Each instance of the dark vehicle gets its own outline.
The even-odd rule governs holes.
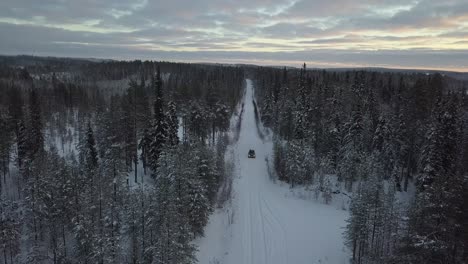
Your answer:
[[[256,156],[255,155],[255,151],[251,149],[250,149],[248,153],[248,158],[255,158]]]

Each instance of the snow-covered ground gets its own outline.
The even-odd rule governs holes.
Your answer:
[[[268,140],[263,141],[259,136],[255,121],[252,82],[248,79],[244,102],[245,106],[242,121],[240,137],[233,147],[234,155],[232,159],[236,166],[232,200],[222,208],[215,211],[205,229],[205,236],[197,241],[199,248],[197,256],[199,263],[206,264],[216,263],[229,264],[289,264],[295,264],[328,263],[333,264],[348,263],[348,255],[343,243],[342,233],[348,213],[335,207],[308,200],[299,199],[291,195],[289,188],[272,182],[268,174],[266,158],[271,160],[272,148],[272,143]],[[256,159],[248,159],[247,154],[250,149],[254,149],[256,153]]]

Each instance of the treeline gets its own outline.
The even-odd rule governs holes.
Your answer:
[[[206,67],[202,65],[180,65],[176,71],[164,71],[160,64],[152,61],[148,70],[145,66],[127,79],[128,85],[123,93],[105,94],[93,76],[85,75],[73,67],[60,69],[90,82],[76,82],[49,71],[50,78],[35,78],[29,72],[35,71],[27,67],[13,68],[6,66],[13,75],[1,75],[0,86],[0,155],[2,178],[0,188],[0,251],[4,264],[13,263],[194,263],[196,249],[191,240],[202,235],[209,215],[218,201],[217,190],[225,179],[224,155],[228,140],[225,133],[229,128],[229,119],[242,93],[244,79],[242,70],[234,67]],[[25,78],[17,78],[17,73],[23,73]],[[198,72],[205,72],[206,76],[198,76]],[[209,75],[209,80],[201,79]]]
[[[468,192],[468,161],[467,96],[466,83],[436,74],[383,73],[364,71],[352,71],[342,72],[307,70],[305,66],[300,70],[259,68],[255,71],[256,93],[263,123],[275,132],[274,149],[274,167],[280,180],[287,182],[293,187],[297,185],[312,185],[321,191],[326,203],[331,199],[331,192],[340,188],[331,186],[332,175],[336,175],[338,184],[343,184],[346,191],[353,192],[345,238],[352,253],[352,263],[464,263],[468,258],[468,215],[465,210]],[[408,192],[409,184],[417,189],[402,206],[400,192]]]

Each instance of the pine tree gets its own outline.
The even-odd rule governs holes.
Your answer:
[[[209,134],[209,125],[208,114],[203,104],[199,100],[191,103],[189,110],[188,117],[188,128],[190,136],[196,139],[204,144],[206,139]]]
[[[218,101],[216,105],[215,112],[215,123],[216,129],[220,132],[224,132],[228,130],[229,129],[230,113],[228,106],[219,101]]]
[[[47,208],[48,210],[47,202],[49,191],[47,172],[48,157],[46,152],[38,152],[35,156],[24,168],[23,172],[26,183],[25,193],[26,209],[28,233],[30,236],[31,250],[28,254],[32,261],[39,262],[43,260],[47,257],[48,250],[44,241],[43,236],[46,227],[43,223],[45,222],[48,215]]]
[[[365,175],[362,170],[364,161],[365,159],[364,150],[362,117],[360,108],[358,105],[353,112],[353,114],[349,123],[345,125],[346,129],[342,141],[342,146],[340,150],[338,165],[338,172],[339,180],[345,180],[347,190],[351,190],[352,184],[355,180],[359,179],[359,176],[365,178]]]
[[[124,211],[123,216],[123,222],[127,224],[122,227],[126,237],[130,240],[129,244],[128,253],[126,253],[128,259],[130,259],[132,263],[144,263],[144,257],[147,246],[146,244],[148,235],[146,232],[146,223],[148,219],[146,216],[145,204],[150,200],[142,188],[140,189],[130,189],[130,190],[125,197],[123,208]]]
[[[393,140],[393,136],[387,121],[382,115],[378,120],[378,124],[374,133],[372,147],[372,158],[378,163],[381,168],[381,177],[384,179],[388,179],[392,173],[394,169],[395,165],[395,156],[394,149],[392,144]]]
[[[299,83],[298,92],[298,98],[295,103],[295,107],[294,126],[294,139],[302,139],[306,137],[306,130],[310,127],[306,123],[308,119],[309,104],[309,100],[307,97],[306,83],[305,79],[306,71],[306,64],[304,63],[303,67],[300,71]]]
[[[173,146],[178,144],[179,143],[178,130],[178,120],[177,116],[175,103],[173,101],[169,101],[168,104],[168,110],[166,114],[166,117],[168,121],[168,144]]]
[[[69,191],[67,183],[63,181],[62,177],[66,177],[68,173],[65,160],[59,156],[56,148],[52,146],[47,153],[47,166],[41,178],[39,186],[41,187],[38,197],[44,207],[40,216],[47,224],[47,230],[49,235],[48,240],[53,262],[55,263],[64,262],[66,257],[66,249],[64,227],[68,210],[64,205],[68,197],[67,191]]]
[[[19,133],[19,122],[24,119],[23,114],[23,101],[21,93],[19,87],[12,85],[8,91],[8,113],[11,118],[11,125],[13,126],[16,137],[18,137]]]
[[[88,121],[86,131],[81,139],[83,142],[80,143],[80,173],[74,176],[75,184],[74,188],[78,188],[75,198],[77,213],[72,219],[73,225],[73,232],[77,242],[75,250],[79,256],[87,262],[94,262],[99,263],[102,259],[102,246],[99,242],[102,238],[102,195],[103,183],[102,174],[100,171],[100,167],[94,134],[90,121]]]
[[[427,135],[421,163],[418,193],[411,213],[410,224],[409,245],[405,248],[413,253],[408,257],[414,261],[418,261],[426,263],[458,263],[463,253],[463,239],[458,235],[461,231],[463,206],[463,177],[455,171],[458,155],[457,140],[460,133],[456,105],[449,101],[444,103],[440,101],[432,116],[432,122]]]
[[[393,138],[393,142],[395,157],[395,165],[393,173],[395,175],[395,179],[397,190],[401,192],[401,182],[404,176],[404,191],[408,190],[407,189],[408,183],[408,173],[404,174],[405,167],[409,171],[408,164],[409,145],[408,138],[407,125],[405,121],[405,117],[402,110],[400,110],[397,120],[393,120],[394,126],[398,126],[394,128],[395,132],[395,136]]]
[[[270,94],[266,96],[262,103],[261,114],[261,120],[264,126],[266,127],[270,127],[272,126],[273,112],[273,107],[274,109],[272,95]]]
[[[147,121],[151,119],[151,111],[149,103],[147,99],[146,88],[145,86],[146,82],[144,75],[142,73],[140,84],[134,87],[135,98],[136,124],[136,132],[137,134],[135,140],[139,141],[138,142],[136,153],[139,148],[141,151],[139,159],[141,160],[144,172],[146,174],[147,163],[149,147],[151,142],[149,132],[152,123]],[[138,156],[134,156],[135,175],[137,175]]]
[[[335,171],[338,165],[338,157],[340,148],[341,134],[341,130],[343,129],[343,125],[341,121],[341,107],[342,105],[336,91],[332,96],[329,103],[328,107],[331,113],[327,120],[323,121],[324,125],[323,146],[327,146],[325,151],[327,158],[330,162],[331,167],[332,171]]]
[[[163,96],[162,83],[160,70],[158,67],[156,78],[152,81],[156,94],[156,98],[154,104],[154,117],[151,132],[151,141],[149,149],[149,161],[151,168],[154,173],[157,169],[159,156],[163,150],[164,146],[167,142],[168,138],[168,131],[169,129],[167,121],[168,120],[164,111],[164,103]]]
[[[216,104],[218,103],[219,99],[213,88],[214,87],[208,87],[208,89],[206,97],[206,103],[207,109],[208,119],[210,123],[211,131],[211,141],[214,146],[215,141],[216,129],[217,124],[216,123]]]
[[[0,199],[0,230],[1,228],[0,237],[0,250],[2,251],[3,259],[5,264],[10,263],[14,263],[18,261],[17,256],[20,252],[21,225],[22,223],[19,221],[20,217],[19,209],[20,210],[18,203],[13,201]]]
[[[27,131],[23,121],[21,119],[18,126],[19,128],[19,132],[17,138],[16,137],[17,143],[16,141],[18,152],[17,160],[18,168],[20,168],[21,169],[28,156],[29,144],[29,139],[27,135]]]
[[[194,153],[197,157],[196,171],[198,175],[197,179],[201,181],[201,186],[199,187],[207,192],[202,195],[206,196],[212,206],[214,204],[219,185],[219,180],[220,176],[215,166],[215,158],[212,151],[208,149],[202,145],[199,145],[194,148],[198,148],[198,152]]]
[[[176,162],[177,155],[175,149],[167,149],[161,153],[158,168],[156,180],[157,192],[156,192],[158,204],[155,216],[157,225],[154,225],[156,238],[154,244],[151,249],[153,253],[153,263],[166,263],[170,264],[183,263],[192,263],[194,259],[194,249],[190,242],[191,236],[189,232],[189,225],[187,212],[184,209],[187,204],[183,204],[187,189],[186,180],[181,174],[177,167]]]
[[[293,188],[297,185],[309,184],[313,184],[313,173],[315,169],[315,159],[313,150],[309,146],[305,145],[303,140],[291,140],[287,142],[285,149],[285,174],[288,178],[291,188]]]
[[[38,94],[36,89],[32,89],[30,93],[30,105],[29,109],[30,121],[30,132],[28,133],[29,139],[29,148],[31,157],[33,158],[40,152],[44,150],[44,141],[42,120],[40,103]]]
[[[395,242],[395,237],[397,237],[398,231],[399,212],[396,204],[393,186],[386,191],[375,170],[368,180],[361,182],[356,193],[353,195],[350,208],[350,216],[347,221],[345,236],[348,247],[352,250],[352,257],[353,263],[376,263],[383,260],[390,259],[393,253]]]
[[[149,129],[145,129],[143,133],[143,137],[141,138],[137,148],[141,150],[140,159],[142,161],[142,165],[144,170],[145,175],[148,162],[150,148],[151,142],[150,131]]]
[[[288,177],[286,174],[286,169],[285,160],[286,160],[284,148],[281,143],[280,140],[279,141],[275,135],[273,143],[273,150],[274,168],[277,176],[280,181],[285,181],[285,183],[288,179]]]
[[[86,136],[86,140],[85,155],[84,153],[85,159],[86,168],[88,172],[89,173],[93,173],[97,167],[98,165],[98,154],[96,149],[96,145],[94,137],[94,134],[90,122],[88,122],[88,126]]]
[[[137,182],[138,181],[137,177],[138,157],[137,148],[138,150],[137,141],[137,101],[136,103],[137,97],[136,93],[139,85],[135,81],[131,80],[129,86],[126,93],[122,98],[121,105],[122,111],[122,115],[120,119],[121,124],[123,124],[123,134],[122,132],[125,154],[125,161],[129,171],[133,169],[134,173],[134,181]]]
[[[0,154],[1,170],[3,174],[4,180],[5,183],[6,175],[9,170],[10,156],[10,151],[13,140],[13,134],[8,122],[7,117],[1,114],[0,115]],[[0,195],[2,190],[1,178],[0,181]]]
[[[366,223],[369,217],[368,209],[366,206],[366,198],[364,193],[360,190],[355,193],[352,199],[350,207],[350,216],[347,223],[345,234],[346,241],[348,246],[352,251],[352,258],[354,263],[361,263],[361,258],[363,245],[366,241],[367,233]]]

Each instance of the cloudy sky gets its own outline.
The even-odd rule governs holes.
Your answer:
[[[73,0],[0,0],[0,54],[17,54],[124,59],[146,59],[197,62],[242,63],[298,66],[305,61],[312,67],[348,67],[361,66],[440,69],[468,71],[468,0],[223,0]]]

